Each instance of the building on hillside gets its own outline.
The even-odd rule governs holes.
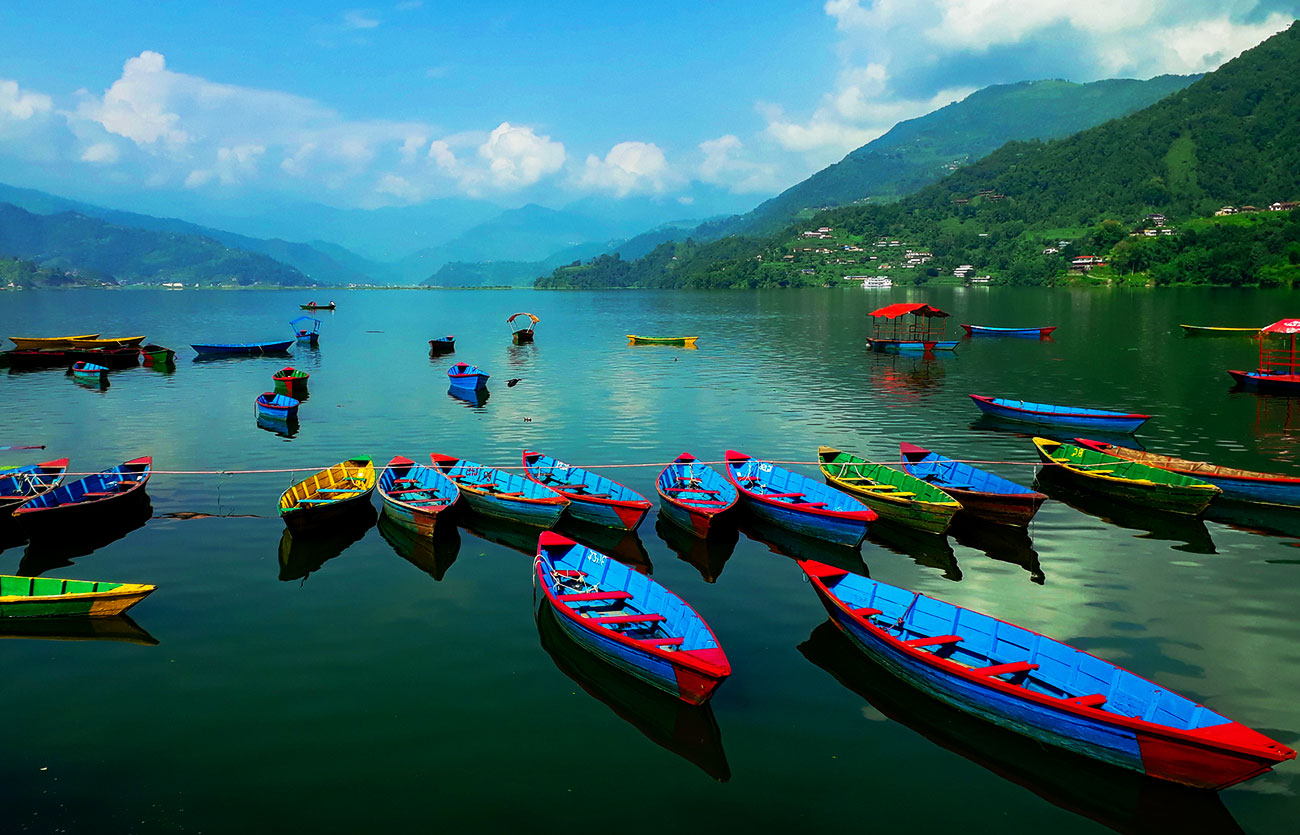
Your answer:
[[[1048,255],[1057,254],[1060,252],[1059,248],[1053,246],[1049,246],[1042,249],[1042,255]]]
[[[1166,216],[1158,213],[1148,214],[1145,219],[1156,227],[1163,227],[1166,222]]]
[[[1291,211],[1300,208],[1300,202],[1288,201],[1290,202],[1276,202],[1271,204],[1269,208],[1272,211]]]
[[[1107,262],[1105,261],[1103,256],[1091,255],[1082,255],[1073,259],[1069,271],[1072,273],[1086,273],[1097,267],[1106,266]]]
[[[970,276],[974,271],[973,265],[967,264],[963,264],[954,269],[953,274],[955,277],[966,278]]]
[[[1239,210],[1233,206],[1225,206],[1215,211],[1214,216],[1227,216],[1237,214]]]

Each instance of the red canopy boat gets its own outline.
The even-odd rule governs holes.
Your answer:
[[[1231,370],[1227,371],[1239,385],[1264,392],[1300,395],[1300,361],[1297,357],[1296,337],[1300,334],[1300,319],[1285,319],[1261,329],[1258,335],[1259,345],[1259,368],[1250,372]]]
[[[866,345],[876,351],[889,352],[913,351],[928,352],[936,350],[955,350],[958,340],[944,340],[945,323],[941,321],[951,315],[925,303],[896,303],[878,309],[868,314],[873,320],[873,332],[866,340]],[[903,318],[910,315],[910,319]]]

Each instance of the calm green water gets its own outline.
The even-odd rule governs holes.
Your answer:
[[[704,714],[647,697],[549,639],[544,646],[533,616],[528,533],[480,526],[434,543],[415,543],[382,525],[320,543],[289,543],[274,510],[278,493],[309,471],[357,453],[425,459],[432,450],[510,466],[530,447],[581,465],[611,465],[607,474],[650,496],[658,467],[612,468],[665,461],[685,450],[715,461],[728,447],[779,460],[810,461],[821,442],[888,461],[906,439],[958,458],[1032,463],[1028,437],[979,422],[969,392],[1157,413],[1137,437],[1146,448],[1256,469],[1300,473],[1300,402],[1230,392],[1225,367],[1252,368],[1253,342],[1183,338],[1176,324],[1259,325],[1297,314],[1300,302],[1281,294],[983,290],[689,293],[337,292],[318,350],[296,349],[292,364],[313,374],[297,433],[289,438],[258,428],[251,403],[284,359],[193,362],[189,342],[281,339],[304,294],[273,292],[32,292],[0,295],[0,334],[141,333],[180,352],[173,374],[140,368],[113,373],[107,390],[82,389],[60,371],[0,374],[0,444],[47,444],[44,453],[0,453],[0,465],[68,455],[83,473],[149,453],[160,471],[301,468],[296,475],[156,475],[150,484],[153,519],[117,539],[40,547],[0,541],[0,572],[156,583],[160,589],[114,628],[138,641],[13,639],[0,642],[5,742],[0,778],[6,829],[38,831],[367,831],[449,827],[655,831],[726,826],[1005,832],[1293,831],[1300,814],[1300,764],[1210,797],[1168,791],[1064,759],[927,704],[875,675],[836,636],[790,555],[829,556],[764,530],[703,550],[648,518],[636,539],[600,545],[653,565],[653,576],[689,600],[712,625],[735,669]],[[1010,620],[1101,655],[1293,746],[1300,740],[1300,517],[1172,520],[1065,495],[1045,505],[1026,537],[965,530],[943,540],[879,531],[861,550],[871,576]],[[964,340],[954,357],[894,358],[864,351],[868,309],[897,300],[924,300],[954,313],[953,324],[1061,325],[1053,341]],[[447,395],[445,368],[459,359],[492,373],[491,398],[478,409]],[[701,335],[699,350],[627,347],[624,333]],[[511,346],[505,317],[521,309],[541,316],[535,345]],[[429,360],[425,341],[451,331],[458,339],[454,359]],[[1004,463],[992,469],[1028,484],[1034,468]]]

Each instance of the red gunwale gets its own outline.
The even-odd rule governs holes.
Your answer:
[[[109,500],[114,500],[133,495],[147,484],[151,474],[152,456],[146,456],[124,462],[121,466],[140,465],[144,467],[144,477],[138,481],[132,481],[130,485],[125,491],[109,496],[95,498],[75,503],[79,505],[92,504]],[[67,507],[69,505],[60,505],[55,507],[31,508],[21,506],[13,511],[14,516],[25,514],[34,514],[43,511],[56,510]]]
[[[257,399],[257,405],[263,409],[269,409],[287,412],[293,406],[287,406],[274,403],[261,399],[266,397],[273,398],[277,394],[273,392],[266,392]]]
[[[502,497],[488,491],[456,483],[458,490],[486,497],[497,498],[504,501],[543,505],[558,504],[567,504],[568,500],[564,496],[557,494],[551,497],[540,497],[514,496]],[[463,460],[456,457],[435,453],[430,454],[432,463],[447,473],[458,463]],[[494,469],[475,464],[482,469]]]
[[[536,577],[554,610],[561,613],[571,621],[580,625],[586,630],[616,641],[629,648],[654,656],[675,666],[684,666],[710,678],[719,680],[730,675],[731,667],[721,650],[721,646],[708,623],[681,597],[676,598],[699,617],[699,621],[713,640],[715,647],[701,650],[680,650],[669,652],[658,647],[640,643],[613,630],[601,629],[587,618],[583,618],[554,594],[542,569],[541,554],[545,548],[579,544],[575,541],[551,531],[543,531],[539,536],[537,558],[534,565]],[[721,664],[710,661],[704,654],[720,656]]]
[[[1242,482],[1274,484],[1300,485],[1300,477],[1273,476],[1265,477],[1224,474],[1210,474],[1212,478]],[[1109,450],[1116,446],[1108,443],[1082,438],[1075,438],[1074,442],[1078,445],[1104,454],[1112,454]],[[1189,469],[1176,469],[1172,467],[1155,467],[1172,472],[1201,477],[1197,471]]]
[[[533,461],[542,454],[524,450],[522,455],[526,478],[556,492],[568,500],[591,504],[626,508],[638,511],[648,511],[651,507],[651,503],[647,500],[628,500],[594,497],[588,496],[578,491],[566,491],[555,485],[544,482],[534,477],[532,463],[528,457],[533,455]],[[625,489],[631,489],[617,482],[612,482]]]
[[[867,522],[878,520],[878,514],[868,508],[863,511],[841,511],[814,507],[776,500],[746,488],[734,478],[729,465],[733,461],[741,462],[755,460],[759,460],[734,450],[728,450],[724,456],[728,465],[725,469],[725,477],[743,495],[750,499],[767,505],[784,509],[793,509],[805,514],[831,518]]]
[[[994,328],[990,326],[978,326],[966,324],[959,325],[965,330],[968,335],[971,335],[976,327],[995,332],[1024,331],[1038,331],[1040,337],[1049,335],[1060,326],[1029,327],[1025,328]]]
[[[1078,417],[1104,419],[1137,418],[1151,419],[1152,415],[1136,413],[1129,413],[1107,412],[1103,410],[1096,410],[1104,414],[1096,414],[1084,412],[1050,412],[1023,408],[1001,404],[992,404],[994,398],[986,396],[972,394],[968,396],[975,400],[1013,411],[1023,412],[1029,414],[1037,414],[1060,417]]]
[[[660,486],[658,477],[656,477],[656,490],[659,496],[670,504],[692,514],[702,516],[709,520],[730,508],[734,505],[728,505],[721,507],[705,507],[684,502],[666,494]],[[697,461],[696,457],[688,453],[681,453],[669,466],[673,464],[685,464]]]
[[[849,575],[846,571],[811,560],[803,560],[799,564],[824,600],[831,600],[837,608],[891,648],[950,677],[955,675],[969,682],[1077,716],[1129,729],[1149,736],[1175,740],[1185,744],[1213,750],[1222,750],[1279,763],[1296,757],[1296,752],[1233,720],[1226,723],[1189,731],[1081,706],[1067,700],[1036,693],[1002,680],[976,674],[960,664],[907,645],[850,608],[826,586],[825,580]],[[1217,788],[1233,785],[1270,769],[1262,765],[1259,770]],[[1243,738],[1256,737],[1270,744],[1234,742],[1228,736]],[[998,623],[1004,623],[1040,637],[1047,637],[1021,626],[992,618]],[[1161,691],[1167,688],[1143,678]],[[1210,739],[1205,732],[1215,732]]]
[[[423,504],[419,505],[412,504],[395,497],[386,491],[380,489],[381,498],[399,506],[411,512],[417,517],[422,515],[432,517],[456,504],[459,500],[459,494],[444,505]],[[389,461],[384,469],[392,469],[398,467],[416,466],[416,462],[399,454]],[[378,478],[375,485],[378,489]],[[459,485],[456,486],[459,492]]]
[[[1025,505],[1039,506],[1049,497],[1045,494],[1036,492],[1010,494],[948,487],[940,485],[935,485],[955,496],[964,494],[976,497],[987,497],[1008,506]],[[900,442],[900,455],[904,459],[903,463],[919,463],[921,459],[930,454],[929,450],[907,442]],[[911,454],[919,456],[916,460],[910,459]]]
[[[66,458],[61,458],[50,461],[38,463],[34,466],[46,468],[55,468],[63,470],[65,473],[70,459]],[[7,473],[0,470],[0,479],[15,477],[16,473]]]

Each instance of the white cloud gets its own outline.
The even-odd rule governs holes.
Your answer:
[[[359,30],[376,28],[380,25],[381,21],[366,10],[359,9],[344,12],[342,16],[342,24],[345,29]]]
[[[27,121],[38,115],[49,113],[53,107],[53,100],[45,94],[22,91],[17,81],[7,80],[0,80],[0,121],[9,120]]]
[[[705,155],[697,171],[698,178],[704,182],[726,186],[734,193],[747,193],[768,192],[777,188],[776,166],[770,163],[760,163],[738,156],[745,153],[744,143],[735,135],[728,134],[717,138],[700,143],[698,148]]]
[[[81,153],[80,160],[87,162],[105,164],[110,164],[118,161],[120,154],[117,146],[109,142],[99,142],[89,146]]]
[[[664,153],[656,144],[636,141],[614,144],[603,160],[595,155],[589,155],[577,180],[579,187],[587,189],[612,192],[620,198],[635,192],[663,193],[675,178],[670,170]]]
[[[161,142],[171,145],[182,145],[190,140],[189,134],[179,127],[180,116],[168,110],[168,102],[175,90],[177,74],[166,72],[165,57],[157,52],[145,51],[125,62],[122,75],[106,92],[102,99],[85,107],[82,113],[102,125],[107,131],[130,139],[138,145],[152,145]]]
[[[539,136],[529,127],[513,126],[506,121],[492,131],[488,139],[478,150],[478,156],[488,162],[488,178],[495,187],[503,189],[514,189],[534,184],[544,176],[554,173],[563,165],[566,156],[564,147],[561,143],[552,141],[549,136]]]
[[[183,185],[187,188],[198,188],[203,186],[212,181],[216,176],[215,171],[195,169],[189,172],[184,180]]]

